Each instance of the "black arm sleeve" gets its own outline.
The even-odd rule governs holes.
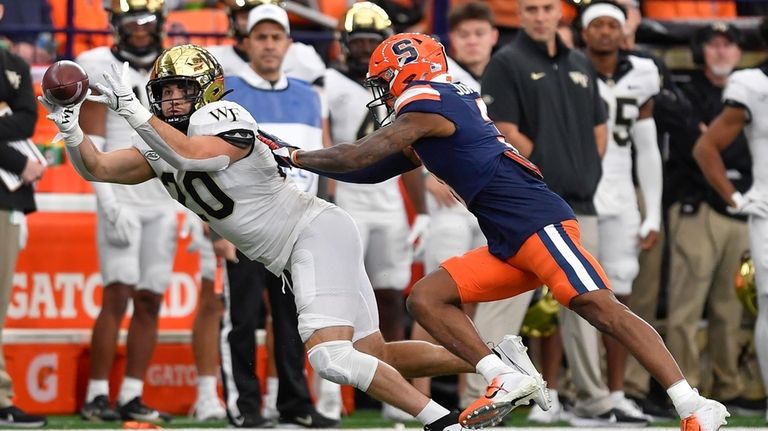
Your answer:
[[[33,135],[37,116],[37,102],[33,90],[29,66],[20,58],[0,49],[0,61],[6,72],[5,76],[0,76],[0,101],[5,101],[12,110],[12,114],[0,117],[0,139],[11,141],[29,138]],[[15,80],[18,74],[19,83],[10,82],[7,76],[14,76]]]
[[[302,167],[300,168],[323,176],[344,182],[366,184],[373,184],[381,182],[393,177],[412,170],[418,167],[406,156],[402,152],[398,152],[383,159],[369,166],[359,170],[345,173],[334,173],[326,172],[310,168]]]

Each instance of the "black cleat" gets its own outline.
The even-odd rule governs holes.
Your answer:
[[[639,397],[627,396],[627,398],[633,401],[642,409],[643,413],[651,417],[655,421],[678,420],[677,414],[671,406],[658,404],[648,397],[640,398]]]
[[[265,418],[259,414],[251,414],[245,413],[240,416],[236,418],[233,418],[230,422],[234,427],[239,428],[274,428],[276,424],[274,420]]]
[[[721,403],[732,413],[738,415],[754,417],[755,416],[763,416],[766,411],[766,398],[758,399],[748,399],[740,396],[727,400],[722,400]]]
[[[122,420],[127,421],[148,422],[153,423],[170,422],[172,418],[169,414],[160,412],[153,408],[147,406],[143,404],[140,397],[136,397],[128,403],[122,406],[118,406],[119,413]]]
[[[281,414],[278,422],[282,425],[297,425],[304,428],[313,428],[317,429],[328,428],[338,428],[340,424],[339,420],[332,419],[325,416],[313,409],[313,410],[303,414]]]
[[[45,416],[31,415],[14,406],[8,406],[10,407],[0,408],[0,427],[5,428],[39,428],[43,427],[47,424],[47,420]]]
[[[97,422],[107,422],[116,421],[119,419],[119,415],[116,410],[111,407],[107,395],[99,395],[89,402],[88,402],[81,408],[80,413],[81,418],[86,421]]]
[[[459,425],[459,411],[455,411],[449,413],[437,420],[431,423],[427,424],[423,427],[424,431],[458,431],[463,428]]]

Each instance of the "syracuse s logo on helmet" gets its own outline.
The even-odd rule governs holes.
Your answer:
[[[419,55],[411,39],[404,39],[399,41],[392,46],[392,50],[397,56],[398,65],[401,67],[418,59]]]

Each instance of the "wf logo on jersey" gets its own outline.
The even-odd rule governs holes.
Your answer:
[[[584,88],[588,87],[589,80],[588,76],[583,73],[579,71],[572,71],[568,73],[570,77],[574,83],[574,84],[579,85]]]
[[[236,107],[219,107],[213,110],[208,113],[213,116],[217,121],[225,121],[229,120],[233,121],[237,121],[241,115],[240,110]]]

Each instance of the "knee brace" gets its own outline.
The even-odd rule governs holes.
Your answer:
[[[345,340],[340,340],[321,343],[311,348],[308,352],[308,358],[315,372],[324,379],[342,385],[351,385],[365,392],[373,379],[379,361],[373,356],[358,351],[354,349],[351,341]]]

